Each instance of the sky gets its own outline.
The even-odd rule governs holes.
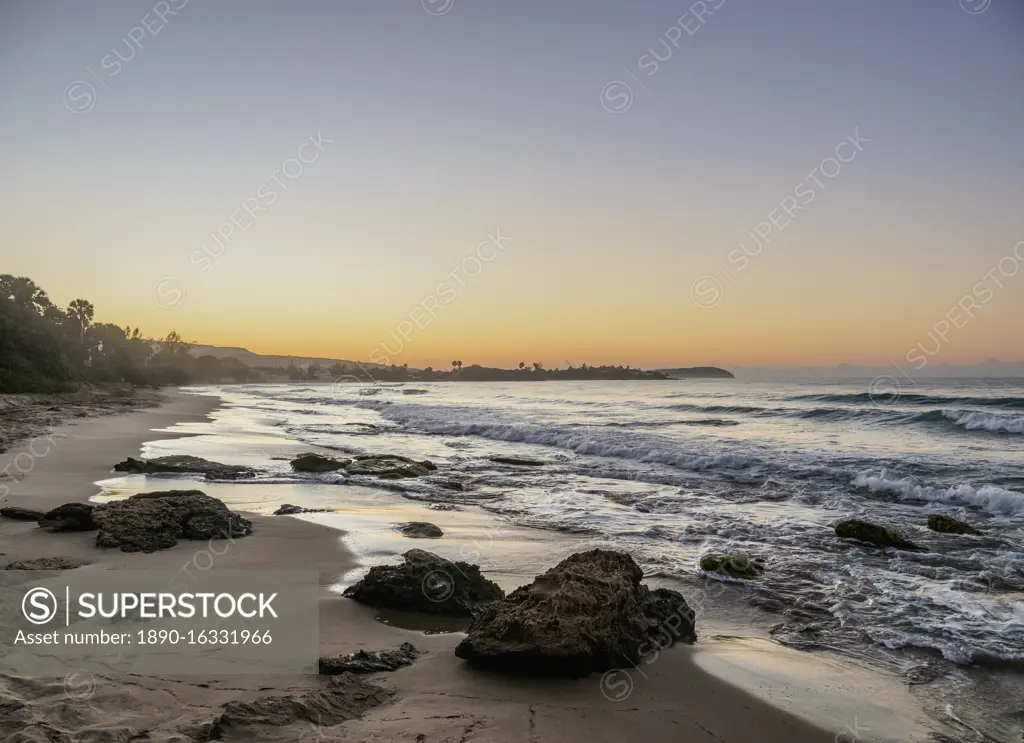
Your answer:
[[[1024,4],[1013,0],[704,0],[517,0],[106,1],[102,3],[0,0],[0,157],[0,272],[31,276],[61,305],[81,296],[95,303],[98,320],[257,352],[445,366],[455,359],[488,365],[608,363],[649,367],[706,365],[783,366],[850,364],[960,364],[1024,359]]]

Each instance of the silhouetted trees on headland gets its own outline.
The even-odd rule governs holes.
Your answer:
[[[136,385],[185,384],[193,382],[246,381],[259,378],[260,374],[236,359],[189,355],[189,344],[174,332],[162,339],[144,339],[139,329],[94,322],[94,306],[85,299],[74,299],[64,310],[52,302],[46,292],[28,278],[0,273],[0,392],[53,392],[71,389],[77,382],[124,382]]]
[[[288,366],[251,366],[232,356],[200,355],[175,331],[160,339],[144,338],[139,328],[94,322],[95,307],[85,299],[74,299],[63,309],[51,301],[48,295],[29,278],[0,273],[0,392],[49,392],[69,390],[79,382],[103,383],[112,382],[145,385],[296,380],[347,381],[510,381],[668,379],[663,373],[618,366],[569,366],[565,369],[545,369],[543,363],[521,361],[516,369],[498,369],[452,360],[450,371],[369,364],[337,363],[325,368],[314,362],[301,367],[292,360]]]

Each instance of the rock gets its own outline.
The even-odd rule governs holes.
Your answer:
[[[710,554],[703,556],[700,560],[701,569],[709,573],[715,573],[738,579],[757,579],[763,574],[764,568],[763,562],[738,555],[720,554]]]
[[[248,740],[265,739],[251,731],[243,733],[248,726],[267,726],[282,727],[301,722],[300,730],[306,735],[310,724],[320,736],[320,729],[360,717],[368,711],[389,701],[393,692],[365,681],[350,673],[330,676],[325,687],[291,695],[262,697],[249,701],[233,700],[223,705],[223,712],[202,731],[184,731],[194,740],[221,740],[226,731],[233,731],[229,739]]]
[[[349,459],[344,459],[340,460],[327,457],[314,453],[303,453],[291,461],[291,466],[293,470],[298,472],[319,473],[340,470],[345,468],[353,461]]]
[[[981,531],[964,522],[958,520],[949,516],[938,514],[929,514],[927,521],[928,527],[934,531],[943,533],[956,534],[965,534],[979,536],[984,535]]]
[[[272,515],[292,515],[306,513],[314,513],[329,512],[331,509],[309,509],[289,504],[282,504]]]
[[[526,458],[501,456],[490,456],[489,460],[496,463],[520,466],[542,466],[546,464],[544,461]]]
[[[627,553],[597,549],[574,554],[502,600],[487,605],[474,616],[466,638],[456,647],[455,654],[475,666],[518,674],[576,676],[639,664],[641,657],[681,640],[695,640],[695,614],[680,593],[666,589],[650,590],[641,584],[642,571]]]
[[[100,530],[96,540],[97,547],[118,548],[125,552],[150,552],[175,546],[178,539],[214,539],[242,537],[252,533],[251,522],[230,510],[219,500],[196,490],[172,490],[140,493],[123,500],[109,502],[96,507],[92,515]]]
[[[207,480],[234,480],[254,477],[258,473],[253,468],[235,465],[228,465],[203,459],[203,458],[185,455],[173,455],[148,460],[136,459],[131,457],[113,466],[115,471],[146,474],[163,473],[192,474],[203,474]]]
[[[13,562],[6,566],[6,570],[49,570],[53,571],[73,569],[85,565],[90,564],[89,561],[65,557],[47,557]]]
[[[388,479],[393,479],[424,476],[437,468],[432,462],[426,460],[418,462],[406,457],[394,455],[370,456],[357,456],[353,462],[346,467],[346,471],[352,475],[370,475]]]
[[[410,388],[408,389],[403,389],[402,394],[405,395],[412,395],[427,394],[429,390],[418,389],[414,389]]]
[[[459,616],[469,616],[485,604],[502,598],[505,594],[500,587],[482,575],[478,566],[459,561],[453,562],[423,550],[413,549],[404,553],[404,563],[396,566],[373,566],[363,579],[345,590],[344,596],[368,605],[406,611]]]
[[[421,655],[420,651],[407,641],[398,648],[376,651],[369,651],[361,650],[345,656],[323,657],[319,658],[319,674],[324,675],[336,675],[342,673],[364,674],[388,671],[392,671],[412,663]]]
[[[838,523],[835,527],[835,532],[840,538],[853,539],[866,543],[886,547],[893,547],[911,550],[920,550],[919,546],[890,529],[885,527],[861,520],[852,519]]]
[[[460,507],[454,504],[448,503],[430,503],[425,507],[431,510],[440,511],[461,511]]]
[[[98,525],[93,518],[94,506],[90,504],[68,503],[46,512],[38,522],[40,527],[51,532],[66,532],[89,531],[97,529]]]
[[[428,522],[408,522],[399,524],[393,528],[404,536],[412,538],[440,538],[444,536],[444,532],[437,526]]]
[[[15,507],[0,508],[0,516],[16,520],[33,521],[37,521],[44,516],[43,512],[31,509]]]

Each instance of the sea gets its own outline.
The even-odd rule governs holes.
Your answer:
[[[342,510],[360,501],[364,517],[375,495],[419,509],[421,519],[438,522],[454,513],[536,535],[497,560],[539,564],[529,545],[549,542],[622,549],[632,553],[651,580],[693,586],[721,580],[700,571],[700,556],[717,551],[764,559],[766,569],[761,580],[727,582],[731,626],[748,622],[790,647],[825,650],[878,661],[914,684],[946,679],[946,697],[962,684],[1017,683],[1024,665],[1024,379],[917,380],[912,386],[881,391],[869,380],[748,381],[736,379],[683,380],[364,384],[349,381],[193,387],[186,391],[222,397],[224,404],[208,423],[184,424],[191,437],[148,444],[146,455],[181,453],[258,467],[263,474],[241,488],[263,487],[256,507],[288,502]],[[439,469],[425,477],[392,482],[332,473],[293,474],[288,459],[307,449],[336,455],[395,454],[433,461]],[[920,551],[872,548],[836,538],[834,524],[852,517],[889,526],[925,548]],[[385,519],[351,521],[355,549],[371,562],[389,560],[412,541],[399,537],[375,541],[372,532],[388,529]],[[925,526],[929,514],[948,514],[982,530],[983,536],[940,535]],[[504,463],[493,458],[529,460],[531,464]],[[486,564],[485,548],[471,554]],[[1000,701],[986,718],[999,717]],[[1019,698],[1013,715],[1024,715]]]

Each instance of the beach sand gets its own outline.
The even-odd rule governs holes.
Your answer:
[[[577,680],[508,678],[473,670],[452,653],[462,634],[430,634],[378,621],[374,610],[338,596],[331,587],[357,566],[354,555],[345,548],[342,532],[312,518],[276,517],[253,513],[254,535],[234,542],[216,561],[213,569],[260,570],[315,570],[321,573],[320,640],[322,655],[389,648],[409,641],[426,654],[410,666],[369,679],[394,692],[389,702],[354,720],[326,727],[301,719],[282,726],[252,725],[195,734],[230,702],[326,688],[326,677],[273,675],[208,677],[98,676],[76,670],[63,678],[29,679],[0,673],[0,732],[11,741],[189,741],[193,740],[340,741],[686,741],[716,743],[929,740],[928,723],[900,684],[776,645],[762,638],[713,637],[697,622],[701,641],[695,646],[676,646],[642,662],[640,667]],[[85,501],[100,491],[94,483],[111,477],[111,464],[139,453],[144,442],[182,434],[164,430],[175,423],[202,420],[217,406],[217,399],[170,391],[161,407],[62,425],[47,436],[25,441],[0,456],[0,468],[18,461],[22,471],[3,504],[45,510],[69,501]],[[91,562],[80,570],[141,569],[177,570],[193,558],[197,543],[181,542],[174,548],[150,554],[99,550],[93,533],[46,534],[32,523],[0,519],[0,566],[15,560],[62,556]],[[344,526],[344,511],[331,515],[333,527]],[[164,482],[146,489],[167,489]]]

